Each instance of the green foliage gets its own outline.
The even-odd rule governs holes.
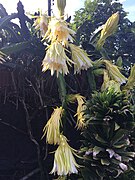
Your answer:
[[[87,108],[85,112],[85,118],[87,126],[83,133],[83,145],[80,150],[83,155],[85,168],[82,168],[82,174],[84,178],[88,180],[97,179],[112,179],[120,176],[121,173],[127,172],[131,170],[131,163],[135,155],[135,153],[130,150],[132,145],[131,140],[131,133],[133,132],[135,124],[134,119],[134,114],[132,108],[133,106],[129,100],[126,94],[122,93],[124,92],[117,93],[113,90],[102,92],[95,92],[92,96],[91,100],[86,102]]]
[[[76,37],[78,41],[87,51],[87,52],[91,51],[90,43],[91,45],[90,37],[96,29],[105,23],[110,16],[114,13],[118,11],[120,15],[119,26],[116,33],[112,36],[107,39],[104,48],[107,49],[108,53],[110,59],[114,59],[115,61],[120,55],[122,58],[125,66],[130,66],[130,62],[134,62],[134,58],[135,54],[134,50],[135,48],[134,44],[135,40],[135,36],[134,31],[135,25],[126,18],[127,14],[124,10],[122,4],[116,1],[112,3],[112,0],[98,0],[90,1],[92,0],[87,0],[84,7],[76,12],[73,25],[74,29],[76,26],[77,32]]]

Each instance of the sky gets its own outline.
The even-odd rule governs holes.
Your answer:
[[[123,0],[122,5],[123,3],[124,10],[127,12],[129,12],[128,19],[129,17],[130,21],[135,21],[135,0]]]
[[[38,8],[43,10],[43,12],[47,10],[47,4],[48,0],[21,0],[25,8],[25,11],[28,12],[33,13],[38,10]],[[130,21],[135,21],[135,0],[119,0],[123,5],[125,11],[128,12],[129,12],[128,19],[129,17]],[[75,11],[83,7],[84,3],[85,0],[67,0],[66,13],[70,14],[68,15],[73,15]],[[0,3],[3,4],[9,14],[15,12],[16,12],[16,7],[18,0],[0,0]]]

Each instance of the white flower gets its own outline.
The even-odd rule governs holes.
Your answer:
[[[63,111],[62,107],[54,109],[53,113],[52,113],[51,117],[48,121],[46,125],[43,130],[44,134],[43,133],[43,138],[46,134],[46,142],[49,144],[55,144],[53,145],[59,144],[60,138],[60,128],[61,118]]]
[[[50,41],[52,41],[52,42],[56,40],[61,43],[63,44],[61,45],[67,46],[68,44],[68,40],[72,42],[73,42],[73,37],[71,36],[75,34],[75,32],[73,30],[68,27],[68,23],[65,21],[61,19],[54,18],[53,17],[49,23],[48,27],[48,31],[46,33],[44,38],[46,38]]]
[[[54,163],[52,171],[50,172],[51,174],[54,173],[54,174],[56,173],[61,176],[64,175],[70,174],[72,173],[76,173],[77,175],[78,171],[77,168],[79,168],[79,166],[76,162],[74,157],[73,154],[75,154],[75,150],[73,149],[68,145],[66,137],[64,135],[60,135],[60,142],[59,146],[56,151],[55,154],[54,159]]]
[[[36,19],[33,25],[33,27],[34,25],[36,30],[40,30],[42,38],[43,36],[44,38],[46,31],[47,33],[48,25],[48,21],[49,17],[45,14],[44,15],[36,16]]]
[[[42,71],[44,72],[49,69],[51,70],[51,75],[53,75],[56,70],[57,76],[58,78],[59,73],[64,74],[62,75],[69,73],[68,67],[67,64],[71,65],[71,63],[73,63],[66,55],[64,48],[59,42],[56,41],[52,43],[48,49],[42,63],[43,66]]]
[[[109,157],[112,158],[113,157],[115,153],[114,150],[110,149],[106,149],[106,150],[109,154]]]
[[[87,70],[88,68],[93,66],[92,63],[92,62],[88,56],[88,54],[83,50],[79,47],[73,44],[69,44],[69,46],[71,50],[71,54],[72,58],[71,58],[74,62],[75,63],[74,66],[74,72],[75,74],[80,72],[82,70]]]

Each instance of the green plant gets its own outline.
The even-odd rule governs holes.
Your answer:
[[[83,141],[83,145],[80,151],[83,155],[84,161],[83,161],[85,168],[82,168],[82,174],[85,179],[109,179],[118,178],[121,174],[129,171],[134,169],[130,165],[133,160],[135,153],[130,151],[132,145],[131,140],[131,135],[134,129],[135,124],[134,119],[134,113],[132,108],[133,106],[128,97],[126,93],[120,92],[115,92],[113,88],[112,90],[107,90],[103,92],[95,92],[92,96],[90,100],[86,102],[87,108],[85,112],[85,119],[87,126],[82,133],[84,138]]]
[[[125,66],[130,66],[130,62],[134,63],[134,55],[135,57],[134,49],[135,49],[134,45],[135,39],[135,35],[134,31],[135,23],[130,21],[127,17],[127,12],[123,9],[123,5],[118,1],[108,0],[85,0],[84,8],[82,8],[76,12],[74,17],[73,26],[77,30],[76,37],[79,43],[81,43],[84,49],[88,52],[92,51],[92,53],[97,54],[97,52],[95,53],[94,49],[91,45],[91,35],[92,37],[94,31],[96,30],[105,23],[105,22],[113,13],[118,12],[119,12],[120,16],[119,25],[117,31],[114,35],[110,37],[106,40],[104,48],[107,49],[107,52],[110,59],[114,59],[116,61],[118,57],[122,57]]]

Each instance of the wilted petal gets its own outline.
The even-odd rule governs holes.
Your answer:
[[[43,130],[44,134],[43,133],[43,138],[46,134],[46,142],[49,144],[55,144],[53,145],[59,144],[60,138],[60,127],[61,119],[63,112],[63,110],[61,106],[60,108],[58,108],[54,109],[53,113],[52,113],[51,117],[48,121]]]

